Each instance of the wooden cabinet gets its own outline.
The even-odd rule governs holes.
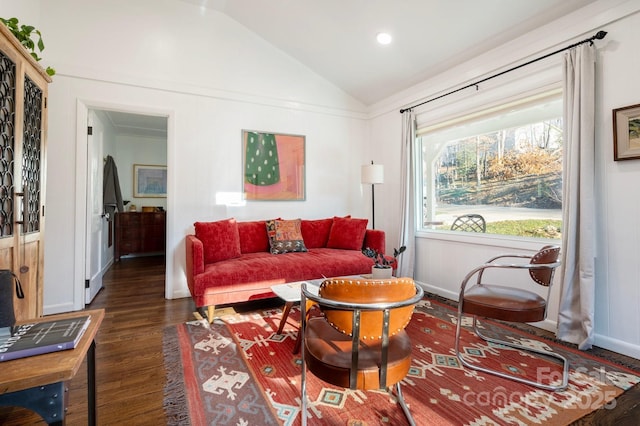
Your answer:
[[[164,254],[166,241],[166,212],[124,212],[115,214],[115,260],[119,261],[121,256],[132,254]]]
[[[0,269],[9,269],[19,277],[26,297],[17,300],[14,293],[14,310],[17,321],[26,320],[41,316],[43,307],[44,221],[48,83],[52,80],[4,25],[0,25]]]

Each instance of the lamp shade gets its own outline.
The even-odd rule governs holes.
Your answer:
[[[363,165],[361,168],[361,183],[366,184],[380,184],[384,183],[384,166],[379,164],[371,164],[369,165]]]

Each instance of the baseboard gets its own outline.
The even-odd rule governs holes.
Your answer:
[[[422,287],[425,292],[431,293],[445,298],[450,300],[457,301],[459,296],[458,292],[454,292],[437,287],[423,282],[415,281],[415,282]]]
[[[73,303],[65,303],[63,304],[51,305],[43,306],[43,315],[47,315],[71,312],[75,311],[75,309]]]
[[[186,290],[175,290],[171,295],[170,299],[177,299],[182,298],[191,297],[191,295],[188,289]]]
[[[640,345],[636,345],[606,336],[599,334],[594,334],[594,345],[614,352],[640,360]]]

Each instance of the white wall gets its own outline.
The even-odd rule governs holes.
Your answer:
[[[133,135],[129,134],[116,134],[116,153],[114,157],[118,168],[119,181],[123,200],[127,200],[131,202],[124,208],[128,210],[131,204],[135,204],[138,212],[143,206],[167,207],[167,199],[163,197],[134,197],[134,179],[133,172],[134,164],[165,166],[167,165],[167,137]]]
[[[294,61],[224,15],[176,0],[111,0],[107,1],[63,0],[55,1],[27,0],[19,2],[0,0],[2,15],[19,15],[20,20],[37,26],[45,36],[44,65],[52,65],[58,71],[49,90],[49,150],[47,178],[44,309],[46,314],[83,308],[83,240],[85,173],[80,120],[87,108],[110,109],[168,117],[167,280],[167,298],[188,296],[184,271],[184,236],[191,231],[194,221],[221,219],[232,215],[240,219],[260,219],[278,216],[317,218],[348,214],[362,217],[367,213],[359,178],[366,124],[363,106],[304,66]],[[216,193],[242,191],[241,129],[249,129],[306,135],[306,202],[252,202],[243,207],[228,208],[214,205]]]
[[[634,183],[640,181],[640,160],[634,160],[618,162],[613,161],[613,145],[612,110],[640,103],[640,81],[637,76],[640,69],[640,56],[637,51],[640,40],[640,11],[634,15],[605,27],[610,33],[607,37],[608,41],[599,52],[597,72],[596,141],[596,171],[598,210],[597,234],[599,243],[596,255],[596,344],[632,354],[640,359],[640,267],[638,263],[640,256],[640,187]]]
[[[640,359],[640,273],[637,260],[640,255],[640,228],[637,218],[640,213],[640,188],[632,183],[640,179],[640,161],[613,162],[611,109],[640,103],[640,81],[637,77],[640,63],[637,46],[640,41],[640,4],[636,1],[610,0],[598,2],[462,65],[371,107],[370,134],[372,145],[367,149],[386,159],[385,179],[399,175],[399,150],[401,127],[400,108],[428,99],[544,54],[589,37],[599,30],[609,31],[606,39],[595,42],[598,51],[596,113],[596,173],[598,206],[596,277],[595,344]],[[417,238],[416,279],[430,291],[457,300],[460,282],[467,272],[493,255],[508,252],[531,253],[546,242],[525,242],[504,238],[482,238],[467,236],[445,239],[426,232]],[[391,207],[385,207],[380,227],[388,230],[392,240],[400,221],[394,207],[400,202],[397,186],[380,185],[375,196],[388,201]],[[427,121],[452,102],[466,96],[473,103],[473,91],[415,109],[422,121]],[[555,286],[548,321],[540,326],[555,330],[559,287]]]

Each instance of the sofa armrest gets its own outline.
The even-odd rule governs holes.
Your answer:
[[[194,283],[194,276],[204,272],[204,262],[203,243],[194,235],[187,235],[185,243],[186,249],[186,273],[188,286],[193,295]]]
[[[385,253],[386,247],[386,235],[384,231],[380,230],[371,229],[367,229],[365,235],[362,248],[370,248],[376,250],[381,253]]]

